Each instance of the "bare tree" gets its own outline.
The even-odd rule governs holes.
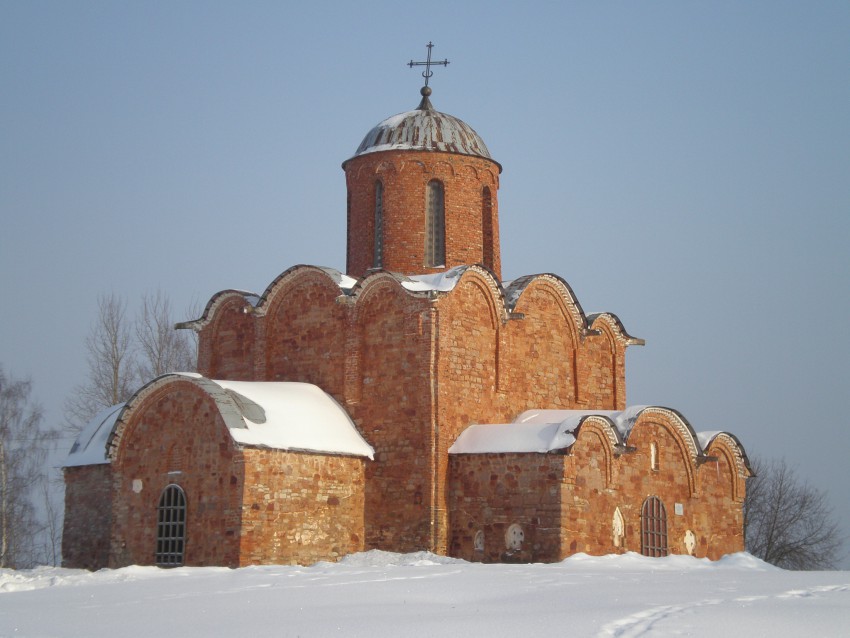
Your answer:
[[[177,331],[174,327],[174,320],[169,299],[160,290],[155,293],[144,295],[135,323],[135,333],[139,351],[138,378],[143,381],[148,380],[169,372],[195,370],[194,345],[185,331]]]
[[[98,316],[86,340],[87,359],[89,372],[87,381],[78,385],[65,403],[66,419],[70,430],[79,430],[100,410],[127,400],[136,388],[138,380],[134,346],[131,327],[126,316],[126,301],[112,293],[98,298]]]
[[[35,563],[40,552],[36,541],[44,526],[37,513],[33,500],[44,476],[46,454],[57,434],[55,430],[42,428],[42,408],[30,402],[31,382],[8,378],[0,367],[0,567],[28,567]]]
[[[795,570],[833,569],[841,558],[842,537],[828,502],[826,494],[801,481],[785,460],[766,462],[755,458],[751,463],[755,476],[748,480],[744,509],[744,529],[747,551],[765,561],[783,568]]]

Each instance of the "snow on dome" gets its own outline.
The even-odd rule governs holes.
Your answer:
[[[126,404],[121,403],[103,410],[90,420],[79,433],[63,465],[65,467],[72,467],[90,465],[105,464],[109,462],[105,452],[108,439],[118,418]]]
[[[368,132],[352,157],[381,151],[400,150],[441,151],[481,157],[492,160],[490,153],[482,139],[468,124],[453,116],[436,111],[431,108],[424,108],[401,113],[385,119]]]

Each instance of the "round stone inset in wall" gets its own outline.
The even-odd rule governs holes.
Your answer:
[[[514,523],[509,526],[505,534],[505,542],[507,550],[520,550],[524,541],[524,532],[522,528],[519,524]]]

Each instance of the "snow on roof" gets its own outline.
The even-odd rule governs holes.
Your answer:
[[[446,271],[432,274],[416,275],[410,275],[400,283],[406,289],[413,292],[433,291],[442,292],[450,292],[455,286],[463,273],[469,266],[456,266]]]
[[[344,408],[320,388],[312,384],[292,382],[255,382],[211,380],[195,373],[177,373],[160,377],[156,382],[183,379],[190,379],[213,398],[232,437],[239,444],[277,449],[360,456],[374,458],[374,450],[360,434]],[[67,467],[108,463],[107,444],[119,418],[127,407],[142,392],[144,388],[125,404],[116,405],[101,413],[85,426],[72,447],[63,465]]]
[[[104,464],[109,462],[105,452],[108,439],[118,417],[126,404],[121,403],[103,410],[90,420],[79,433],[63,465],[69,467]]]
[[[253,382],[212,380],[234,399],[241,410],[244,427],[230,427],[230,433],[237,442],[246,445],[285,449],[374,457],[374,450],[359,433],[346,411],[328,394],[315,385],[295,382]]]
[[[472,425],[462,432],[456,441],[449,449],[449,454],[512,453],[532,452],[544,453],[569,447],[575,442],[575,437],[569,427],[558,423],[513,423],[505,424]]]
[[[449,454],[506,453],[526,453],[530,452],[543,453],[570,447],[575,441],[575,431],[584,419],[590,416],[602,416],[612,421],[623,438],[632,427],[639,414],[646,406],[632,406],[623,411],[587,410],[529,410],[522,413],[510,424],[481,424],[473,425],[464,430],[449,449]]]
[[[722,431],[705,431],[703,432],[697,432],[696,435],[698,439],[700,445],[703,450],[707,449],[711,442],[719,435],[723,433]]]

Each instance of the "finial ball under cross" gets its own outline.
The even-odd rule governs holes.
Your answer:
[[[426,66],[425,71],[422,72],[422,75],[425,79],[425,85],[420,91],[423,96],[426,97],[431,94],[431,90],[428,85],[430,77],[433,75],[433,71],[431,70],[431,66],[438,65],[447,66],[450,62],[446,59],[439,61],[431,61],[431,51],[433,47],[433,43],[429,41],[427,48],[428,52],[426,61],[422,61],[414,62],[412,59],[407,65],[412,68],[415,66]]]

